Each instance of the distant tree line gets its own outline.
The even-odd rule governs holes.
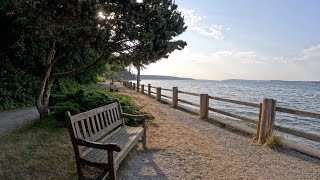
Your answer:
[[[124,66],[131,64],[138,66],[146,65],[167,57],[174,50],[182,50],[187,42],[172,39],[185,31],[184,20],[175,3],[170,0],[144,0],[142,4],[132,0],[57,0],[53,1],[49,0],[1,0],[0,5],[0,56],[1,60],[0,73],[0,108],[5,109],[9,107],[13,107],[16,102],[23,104],[35,104],[42,118],[47,116],[50,95],[54,90],[58,91],[61,84],[66,83],[66,78],[80,82],[92,80],[98,74],[106,71],[106,64],[116,64]]]

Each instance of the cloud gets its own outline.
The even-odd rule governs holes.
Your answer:
[[[315,63],[320,63],[320,43],[318,43],[318,44],[310,46],[310,47],[302,49],[297,55],[298,56],[288,57],[281,56],[277,57],[259,57],[259,60],[275,64],[292,64],[303,65],[307,65]]]
[[[320,62],[320,42],[319,44],[313,45],[309,47],[302,50],[301,55],[299,59],[301,61],[318,62]]]
[[[218,52],[209,53],[209,57],[212,58],[219,60],[236,60],[241,62],[242,61],[255,59],[257,55],[254,51],[216,51]]]
[[[225,32],[230,30],[230,28],[226,28],[222,25],[213,24],[210,26],[201,26],[200,23],[202,21],[205,19],[205,16],[203,16],[197,15],[195,11],[190,9],[180,8],[179,9],[179,10],[184,18],[186,26],[188,26],[188,30],[189,29],[193,31],[200,35],[217,40],[226,38],[225,37]]]
[[[197,32],[197,33],[206,37],[212,38],[218,40],[218,39],[222,39],[226,38],[224,36],[224,29],[222,25],[213,25],[209,28],[203,27],[194,27],[191,29]]]
[[[205,53],[207,52],[196,52],[187,46],[186,48],[180,51],[173,52],[170,56],[169,58],[172,60],[176,60],[183,59],[183,61],[190,63],[202,63],[200,64],[206,63],[215,64],[219,64],[227,62],[236,62],[243,63],[241,62],[249,63],[254,61],[257,56],[255,52],[254,51],[236,50],[223,50],[211,52]]]
[[[320,43],[298,51],[296,56],[291,57],[271,56],[265,56],[251,50],[223,50],[207,52],[200,52],[188,47],[180,51],[173,52],[168,59],[164,59],[156,63],[149,66],[144,72],[146,74],[153,74],[172,75],[184,77],[191,77],[203,79],[228,79],[232,78],[249,79],[271,79],[294,80],[319,80],[320,74],[319,67],[320,69]]]
[[[184,20],[187,27],[188,26],[189,28],[193,28],[205,17],[198,15],[196,15],[194,10],[182,8],[179,8],[180,13],[181,11],[182,16],[184,16]]]

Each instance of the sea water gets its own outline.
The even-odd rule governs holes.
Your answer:
[[[274,98],[277,102],[277,106],[293,109],[302,110],[312,112],[320,112],[320,82],[301,82],[279,81],[229,80],[220,81],[206,80],[143,80],[140,82],[146,86],[150,83],[152,86],[172,89],[172,87],[178,87],[179,90],[197,93],[209,94],[211,96],[221,97],[231,99],[255,103],[259,104],[265,98]],[[306,117],[278,112],[276,112],[276,119],[275,123],[280,126],[287,127],[301,131],[310,133],[320,135],[320,120]],[[259,109],[215,100],[210,100],[210,107],[211,107],[253,119],[258,120]],[[320,147],[320,143],[289,135],[288,134],[280,133],[281,136],[285,136],[289,139],[313,146]],[[199,97],[186,95],[179,93],[179,99],[187,100],[199,104]],[[172,92],[162,91],[164,95],[172,96]],[[151,90],[155,92],[155,89]]]

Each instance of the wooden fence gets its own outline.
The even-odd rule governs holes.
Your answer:
[[[257,125],[256,134],[256,140],[261,144],[265,143],[267,138],[272,135],[274,130],[275,130],[317,142],[320,142],[320,135],[305,132],[278,125],[275,124],[276,116],[276,112],[280,112],[290,114],[306,117],[313,118],[320,120],[320,113],[303,111],[301,110],[292,109],[276,106],[276,100],[268,98],[263,99],[262,103],[257,103],[247,102],[236,100],[212,96],[210,96],[207,94],[201,94],[183,91],[178,90],[178,87],[173,87],[172,89],[168,89],[164,88],[151,86],[151,84],[148,84],[148,88],[146,91],[142,83],[141,88],[141,94],[146,94],[150,97],[155,97],[159,101],[165,101],[171,103],[173,108],[179,108],[179,102],[185,104],[199,108],[199,115],[201,119],[208,119],[210,111],[240,120]],[[219,101],[227,103],[235,104],[243,106],[252,107],[257,109],[259,113],[257,120],[227,112],[210,106],[210,101]],[[183,99],[179,99],[179,94],[182,94],[190,96],[199,97],[199,104]],[[135,89],[135,85],[130,82],[123,82],[123,85],[131,89]],[[160,92],[165,91],[172,93],[171,97]]]

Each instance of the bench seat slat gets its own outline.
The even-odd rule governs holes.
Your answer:
[[[99,141],[96,142],[105,143],[117,143],[118,146],[118,140],[121,139],[121,136],[127,136],[127,134],[133,133],[138,130],[142,130],[141,129],[136,127],[131,127],[126,126],[119,128],[113,133]],[[99,151],[99,149],[89,148],[89,149],[82,153],[81,152],[82,156],[87,156],[85,157],[91,158],[93,153],[94,154],[96,153],[93,151]],[[101,150],[104,151],[106,150]]]
[[[92,151],[87,154],[86,157],[87,158],[93,161],[95,161],[95,159],[99,156],[106,154],[106,150],[95,149],[91,148]],[[119,131],[118,131],[114,134],[112,136],[108,137],[109,142],[117,142],[118,139],[123,135],[125,135],[125,130],[122,129],[124,128],[119,128]],[[106,139],[104,139],[98,142],[102,143],[106,142]]]
[[[139,127],[132,127],[124,126],[126,127],[121,127],[119,131],[115,133],[110,137],[109,137],[102,142],[99,143],[115,143],[122,148],[122,151],[118,152],[114,154],[115,164],[119,164],[136,143],[141,136],[142,136],[143,128]],[[106,150],[102,150],[90,148],[84,153],[82,153],[82,158],[91,161],[103,163],[107,163],[107,152]],[[116,162],[121,161],[118,163]]]
[[[129,142],[129,138],[127,137],[137,136],[137,132],[141,130],[140,128],[134,128],[130,127],[127,130],[123,130],[120,135],[120,132],[119,135],[116,135],[117,137],[113,139],[112,138],[108,139],[105,141],[102,142],[104,143],[115,143],[120,147],[123,149],[124,149],[125,144]],[[106,153],[104,154],[99,156],[94,159],[94,161],[101,162],[107,161],[108,160],[103,160],[101,161],[101,159],[107,159],[107,155]],[[114,152],[114,156],[117,157],[117,153],[120,153],[118,152]]]

